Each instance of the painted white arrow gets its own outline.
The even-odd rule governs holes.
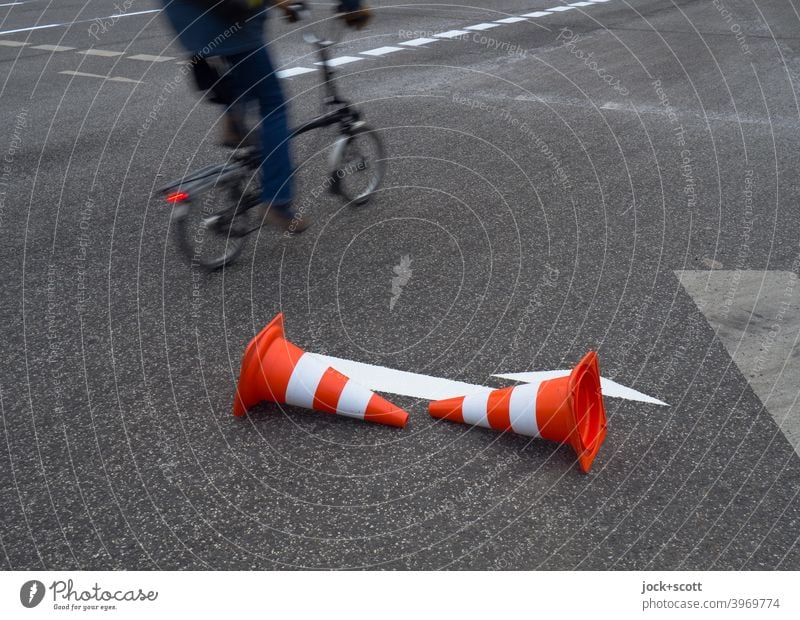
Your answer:
[[[637,401],[665,406],[669,406],[667,403],[606,378],[601,377],[601,387],[603,396],[613,397]],[[500,378],[528,383],[568,376],[572,370],[554,370],[552,371],[541,371],[501,374],[495,374],[491,376]]]
[[[340,358],[318,354],[312,354],[321,361],[329,365],[353,379],[363,386],[374,391],[384,392],[429,400],[436,400],[483,392],[491,391],[495,388],[368,364]],[[604,396],[614,397],[661,405],[668,404],[608,379],[602,378],[601,383]],[[496,377],[526,382],[555,378],[567,375],[572,371],[566,370],[547,371],[492,375]]]

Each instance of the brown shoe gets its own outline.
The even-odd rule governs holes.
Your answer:
[[[275,227],[283,230],[289,234],[298,234],[304,231],[312,224],[312,220],[308,216],[292,211],[287,212],[283,211],[279,211],[273,208],[268,210],[265,216],[265,222]]]

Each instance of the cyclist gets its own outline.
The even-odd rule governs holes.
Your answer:
[[[199,86],[207,88],[213,84],[214,100],[227,106],[223,144],[234,145],[244,140],[246,132],[242,121],[242,109],[246,100],[258,100],[260,115],[260,125],[262,196],[267,221],[290,232],[303,232],[310,223],[309,218],[293,210],[292,166],[289,145],[289,133],[285,100],[266,45],[264,28],[268,5],[273,5],[283,9],[289,17],[297,17],[290,5],[298,4],[297,0],[162,0],[166,14],[181,42],[193,55],[192,62],[195,66],[195,75],[208,82]],[[362,28],[371,19],[371,11],[359,0],[340,0],[338,10],[348,27]],[[213,67],[207,63],[207,58],[220,58],[225,66],[222,76],[216,76]]]

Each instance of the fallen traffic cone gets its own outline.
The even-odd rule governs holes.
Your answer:
[[[435,401],[429,404],[429,413],[434,417],[504,431],[510,431],[524,435],[569,444],[577,454],[582,472],[588,472],[606,434],[606,418],[600,383],[600,375],[596,352],[589,352],[568,376],[454,398]]]
[[[243,416],[248,410],[261,401],[292,405],[398,427],[404,427],[408,418],[407,413],[371,391],[357,384],[333,368],[328,366],[285,339],[281,312],[250,342],[244,353],[234,406],[234,415]]]

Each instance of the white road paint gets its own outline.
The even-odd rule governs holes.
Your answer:
[[[11,2],[13,3],[8,3],[0,4],[0,7],[16,6],[17,5],[26,4],[23,2]]]
[[[62,27],[68,27],[75,24],[94,22],[97,20],[105,20],[118,19],[141,15],[161,12],[161,8],[142,11],[125,13],[87,19],[77,20],[71,22],[40,25],[4,31],[0,31],[0,35],[34,31],[38,30]]]
[[[280,70],[276,73],[279,78],[289,78],[295,76],[317,71],[315,69],[303,67],[296,67],[294,68]]]
[[[13,47],[20,47],[29,45],[32,43],[26,42],[17,41],[9,40],[0,40],[0,46]]]
[[[93,49],[83,50],[76,53],[91,56],[110,57],[114,57],[123,55],[123,52],[107,50],[97,49],[91,48]]]
[[[528,14],[523,14],[522,17],[531,17],[529,18],[541,17],[546,16],[551,14],[551,13],[544,11],[534,11],[536,12],[526,13]]]
[[[665,406],[669,405],[666,403],[609,379],[601,377],[601,385],[603,396],[620,398]],[[518,373],[496,374],[492,376],[509,380],[513,380],[528,383],[532,383],[567,376],[573,371],[570,370],[555,370],[551,371],[539,371]]]
[[[336,58],[330,59],[328,62],[329,66],[335,67],[359,61],[364,60],[364,58],[351,56],[342,56]],[[316,65],[320,65],[325,64],[317,61]]]
[[[547,8],[546,11],[551,12],[561,12],[570,10],[574,10],[574,6],[558,6],[554,7]]]
[[[495,23],[481,23],[470,26],[466,26],[465,29],[472,31],[481,31],[499,27],[499,24]]]
[[[470,34],[465,30],[451,30],[440,33],[434,35],[435,38],[450,39]]]
[[[586,1],[582,1],[580,2],[570,3],[569,6],[574,7],[580,7],[589,6],[593,4],[592,2]]]
[[[524,22],[528,20],[522,17],[509,17],[502,19],[496,20],[495,24],[496,23],[503,24],[511,24],[515,23]]]
[[[372,56],[377,57],[400,51],[403,51],[403,48],[391,46],[385,46],[361,52],[360,53],[364,55]]]
[[[177,58],[173,57],[156,55],[144,54],[137,54],[135,55],[127,56],[128,59],[137,60],[148,62],[165,62],[174,60]]]
[[[494,388],[404,371],[318,354],[313,355],[363,386],[374,391],[378,391],[430,400],[454,397],[490,391]]]
[[[77,48],[66,46],[55,45],[45,44],[41,44],[39,45],[35,45],[30,49],[36,49],[48,51],[57,52],[71,51]]]
[[[326,364],[331,366],[370,390],[429,400],[434,400],[485,393],[498,388],[473,384],[379,366],[318,354],[311,354]],[[601,383],[604,396],[620,398],[654,404],[665,405],[668,404],[608,379],[602,378]],[[569,375],[570,369],[539,372],[517,373],[492,376],[532,383]]]
[[[419,38],[399,43],[399,45],[415,47],[431,43],[437,42],[439,40],[432,38],[428,38],[422,37],[424,38]]]
[[[76,71],[68,70],[58,72],[61,74],[73,76],[87,77],[96,78],[108,81],[139,84],[144,82],[123,77],[115,76],[109,76]]]

